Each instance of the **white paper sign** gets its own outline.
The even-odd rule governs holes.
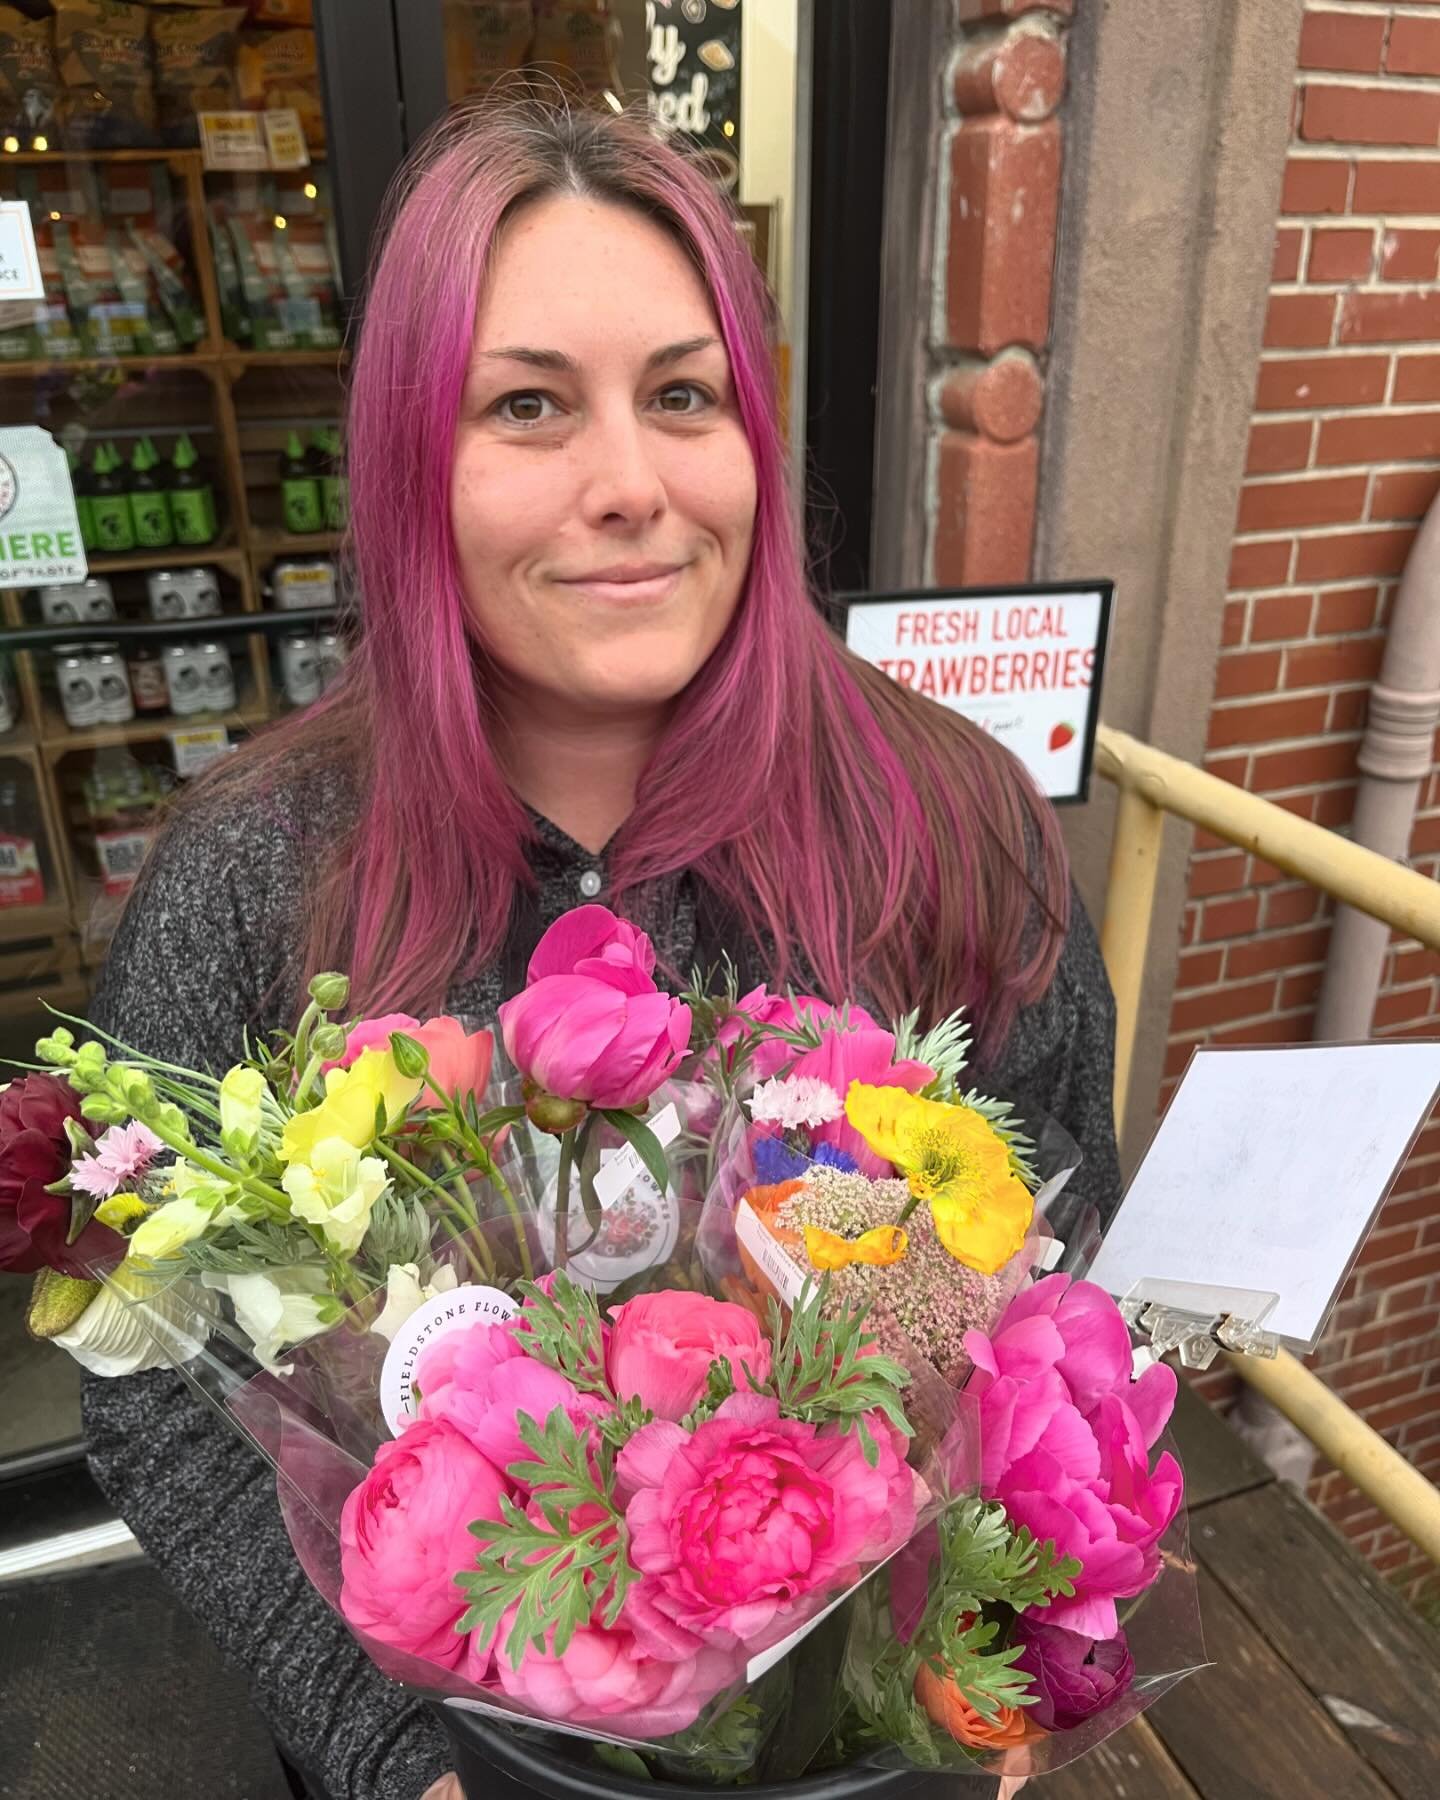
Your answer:
[[[1026,764],[1047,796],[1059,799],[1084,797],[1097,708],[1111,589],[1107,583],[1070,590],[1036,588],[1014,592],[917,593],[889,598],[857,598],[848,606],[847,646],[902,684],[959,712],[996,737]]]
[[[202,112],[197,114],[204,166],[207,170],[226,171],[265,171],[269,166],[269,156],[260,115],[253,112],[235,111],[231,112]]]
[[[1128,1191],[1088,1277],[1118,1298],[1143,1279],[1276,1293],[1280,1301],[1264,1324],[1293,1347],[1310,1348],[1317,1341],[1354,1258],[1440,1086],[1440,1042],[1397,1042],[1197,1051]]]
[[[25,201],[0,201],[0,301],[41,300],[45,297],[43,281],[29,206]]]
[[[274,170],[292,170],[308,167],[310,160],[304,130],[297,110],[293,108],[267,110],[263,115],[265,136],[270,168]]]
[[[742,1199],[736,1208],[735,1225],[737,1239],[749,1252],[784,1304],[793,1308],[799,1300],[807,1278],[806,1273],[792,1261],[746,1200]]]
[[[391,1433],[398,1436],[416,1411],[412,1383],[420,1353],[451,1331],[486,1324],[500,1324],[515,1316],[520,1307],[499,1289],[473,1283],[438,1294],[415,1311],[395,1333],[382,1365],[380,1392],[382,1411]]]
[[[608,1208],[633,1184],[647,1173],[644,1162],[634,1143],[627,1143],[614,1151],[596,1172],[594,1183],[595,1193],[602,1207]],[[660,1147],[664,1150],[679,1134],[681,1127],[677,1108],[672,1101],[652,1120],[645,1122]]]
[[[179,777],[188,778],[198,774],[226,755],[229,747],[228,733],[224,726],[204,726],[173,731],[169,734],[175,771]]]
[[[47,431],[33,424],[0,428],[0,587],[64,584],[85,580],[87,567],[66,455]]]

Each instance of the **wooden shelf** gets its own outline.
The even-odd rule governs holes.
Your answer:
[[[32,761],[37,747],[34,734],[28,727],[20,726],[0,736],[0,762],[9,757]]]
[[[221,358],[217,350],[203,350],[166,356],[132,357],[127,356],[58,358],[0,362],[0,377],[34,379],[61,372],[93,373],[114,370],[147,370],[154,369],[211,371],[219,366]]]
[[[244,564],[245,553],[235,545],[233,537],[228,534],[222,541],[209,545],[173,545],[163,550],[147,550],[107,556],[92,556],[87,551],[87,564],[90,575],[111,575],[171,568],[179,564],[216,565],[237,573]]]
[[[8,944],[26,940],[53,937],[72,928],[72,916],[67,904],[46,903],[38,906],[9,908],[0,906],[0,944]]]
[[[46,758],[53,761],[70,752],[118,747],[165,738],[175,731],[223,726],[227,731],[251,731],[269,722],[269,716],[262,707],[252,703],[226,714],[198,713],[179,716],[171,714],[144,716],[120,725],[104,725],[78,730],[67,727],[60,716],[47,713],[41,746]]]
[[[337,369],[349,359],[347,349],[342,345],[336,348],[286,351],[255,351],[229,346],[220,354],[227,369],[242,373],[249,368],[272,368],[276,369],[309,367]]]
[[[339,549],[343,538],[342,532],[326,531],[298,535],[274,527],[252,527],[250,534],[251,555],[262,558],[292,554],[331,554]]]
[[[200,155],[198,148],[173,147],[118,149],[73,149],[57,147],[43,151],[0,152],[0,169],[9,164],[51,165],[77,161],[108,164],[134,162],[169,162],[176,159],[198,159]]]

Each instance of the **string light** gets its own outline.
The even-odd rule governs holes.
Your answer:
[[[37,135],[33,141],[33,149],[38,152],[45,152],[49,150],[48,138],[42,135]]]
[[[725,136],[732,137],[735,135],[735,125],[733,120],[726,120],[723,124],[723,131]]]
[[[318,196],[318,188],[316,184],[312,182],[307,182],[304,187],[304,191],[305,197],[311,200],[315,200]]]
[[[274,218],[274,225],[277,230],[283,230],[287,229],[288,221],[285,217],[277,214]]]
[[[18,153],[20,146],[18,138],[12,135],[5,137],[3,146],[6,153]]]
[[[59,222],[62,217],[61,213],[58,211],[52,210],[49,215],[52,222]]]

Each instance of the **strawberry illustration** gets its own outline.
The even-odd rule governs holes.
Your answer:
[[[1049,737],[1048,746],[1051,752],[1056,752],[1062,750],[1074,740],[1076,733],[1074,726],[1067,722],[1060,722],[1053,727]]]

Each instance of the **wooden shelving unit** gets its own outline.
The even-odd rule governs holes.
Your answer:
[[[267,570],[276,559],[335,556],[341,537],[331,531],[298,536],[278,528],[279,496],[271,475],[285,436],[298,425],[336,423],[340,417],[344,350],[251,350],[225,340],[211,246],[205,176],[199,151],[139,150],[86,153],[26,152],[0,155],[0,182],[8,165],[33,168],[77,163],[163,165],[169,172],[188,234],[189,265],[205,327],[202,342],[184,355],[0,361],[0,402],[6,418],[47,417],[39,407],[16,405],[18,383],[39,383],[52,398],[72,376],[119,374],[134,423],[101,426],[101,435],[147,428],[146,387],[157,410],[148,424],[164,429],[161,394],[157,379],[169,375],[205,385],[201,411],[223,530],[214,544],[87,556],[91,574],[114,580],[168,567],[202,565],[220,570],[228,584],[226,612],[234,618],[263,612]],[[152,745],[179,731],[222,724],[230,735],[254,731],[276,716],[282,703],[273,689],[268,641],[260,629],[235,639],[239,706],[227,714],[143,715],[123,724],[74,729],[64,719],[42,674],[46,651],[11,651],[19,703],[19,727],[0,736],[0,763],[23,763],[35,785],[50,878],[45,905],[0,909],[0,1015],[31,1005],[37,994],[57,1005],[81,1008],[119,903],[97,910],[98,883],[79,855],[71,830],[77,756]],[[29,621],[22,591],[0,593],[0,638]],[[103,638],[104,625],[75,628],[77,640]]]

